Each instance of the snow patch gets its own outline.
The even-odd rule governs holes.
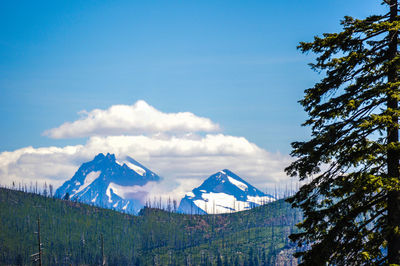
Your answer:
[[[267,196],[256,197],[252,196],[247,196],[247,201],[250,202],[254,203],[258,205],[263,205],[267,203],[269,203],[275,201],[275,199],[273,197]]]
[[[202,199],[196,200],[194,202],[195,205],[207,213],[211,214],[226,213],[231,211],[234,210],[236,211],[235,206],[236,200],[234,196],[224,193],[217,193],[209,192],[211,193],[206,193],[202,194]]]
[[[227,176],[228,180],[233,184],[243,191],[244,191],[248,190],[248,186],[242,182],[239,181],[229,176]]]
[[[110,185],[107,187],[106,194],[108,197],[108,202],[111,203],[112,203],[111,194],[111,188],[112,190],[111,186],[111,182]],[[114,190],[113,191],[114,193]]]
[[[146,170],[128,161],[121,161],[123,162],[116,160],[116,163],[121,166],[123,166],[125,164],[131,169],[137,173],[138,174],[142,176],[146,173]]]
[[[234,196],[224,193],[215,193],[211,192],[202,194],[202,199],[198,199],[193,201],[195,205],[204,211],[209,214],[219,214],[223,213],[236,212],[250,209],[253,207],[275,201],[275,199],[269,196],[256,197],[248,196],[246,201],[241,201],[237,200]]]
[[[191,197],[191,198],[195,197],[195,194],[191,192],[186,193],[186,196]]]
[[[82,191],[87,188],[90,184],[100,176],[101,172],[102,171],[92,171],[86,176],[84,180],[84,184],[80,186],[78,190],[74,193],[76,194]]]
[[[122,209],[125,210],[126,210],[129,203],[129,200]]]
[[[98,195],[98,192],[95,197],[90,201],[94,203],[95,203],[97,199]]]
[[[142,168],[132,163],[128,162],[124,162],[126,165],[137,173],[142,176],[144,176],[144,175],[146,172],[147,171]]]

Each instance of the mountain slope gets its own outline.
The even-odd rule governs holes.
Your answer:
[[[275,200],[273,196],[265,194],[229,170],[225,169],[212,175],[204,181],[201,185],[185,195],[185,196],[181,201],[178,210],[178,212],[190,214],[210,214],[227,213],[246,210]]]
[[[284,258],[290,263],[286,265],[296,265],[297,261],[290,256],[293,250],[287,235],[297,230],[294,225],[300,221],[301,215],[297,209],[292,209],[288,203],[280,200],[246,211],[229,214],[213,215],[184,215],[146,208],[141,211],[139,216],[134,216],[75,202],[43,197],[38,195],[0,188],[0,265],[26,265],[31,263],[30,255],[36,253],[37,244],[37,216],[41,219],[41,235],[43,247],[43,265],[99,265],[101,260],[101,234],[104,238],[104,253],[108,265],[218,265],[219,260],[225,265],[277,265],[277,260],[282,261],[282,254],[286,254]]]
[[[55,193],[56,197],[64,198],[68,194],[70,199],[103,207],[136,214],[143,206],[143,200],[144,192],[139,188],[152,181],[159,181],[160,177],[133,159],[129,157],[122,161],[116,160],[115,155],[111,154],[104,155],[100,152],[92,161],[82,164],[72,178],[64,183]]]

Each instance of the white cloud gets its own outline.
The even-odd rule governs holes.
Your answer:
[[[67,122],[56,128],[45,131],[43,134],[52,138],[58,139],[69,138],[78,138],[91,136],[124,135],[134,135],[148,133],[170,132],[174,133],[191,132],[214,132],[219,130],[219,126],[207,118],[199,117],[190,112],[168,113],[164,113],[151,106],[144,101],[141,100],[130,106],[126,105],[114,105],[105,110],[95,109],[89,112],[84,111],[80,112],[83,117],[73,122]]]
[[[67,146],[63,148],[53,147],[38,148],[28,147],[9,152],[4,152],[0,153],[0,181],[2,185],[9,186],[12,182],[21,183],[29,186],[31,184],[37,182],[41,184],[45,182],[50,183],[57,186],[64,182],[67,176],[73,177],[70,174],[77,170],[76,165],[86,159],[85,157],[81,157],[83,145],[78,145],[76,146]]]
[[[157,197],[170,198],[179,200],[187,192],[198,186],[209,176],[225,168],[229,169],[260,189],[271,188],[280,183],[289,184],[289,179],[284,172],[284,168],[290,164],[291,158],[287,155],[282,155],[278,153],[271,153],[250,142],[246,138],[213,133],[202,136],[195,132],[213,132],[219,130],[219,126],[207,118],[203,118],[187,112],[181,113],[162,113],[142,100],[131,106],[123,105],[115,105],[106,110],[97,109],[84,113],[82,118],[73,122],[65,123],[59,127],[48,130],[44,134],[53,138],[64,138],[89,137],[84,145],[60,147],[48,147],[38,148],[28,147],[9,152],[0,152],[0,184],[8,186],[14,181],[18,184],[23,183],[29,185],[37,181],[41,184],[50,183],[57,187],[71,178],[81,164],[91,160],[99,153],[113,153],[119,159],[130,156],[161,176],[163,180],[159,183],[149,183],[143,187],[134,189],[141,195],[147,194],[149,198]]]
[[[12,181],[27,183],[38,181],[41,185],[45,182],[51,183],[56,187],[60,186],[63,182],[71,178],[80,165],[84,162],[92,160],[95,155],[101,152],[106,153],[114,153],[118,159],[126,156],[130,156],[164,178],[159,185],[150,184],[143,188],[148,192],[150,197],[162,195],[166,198],[180,199],[184,194],[200,184],[206,178],[217,171],[227,168],[244,178],[250,183],[263,190],[267,187],[272,187],[277,183],[287,183],[289,179],[282,170],[292,161],[289,156],[276,153],[270,153],[242,137],[237,137],[220,134],[209,134],[203,137],[194,135],[182,137],[148,136],[112,136],[102,137],[98,136],[89,138],[85,145],[69,146],[61,148],[55,147],[35,148],[29,147],[10,152],[0,153],[0,184],[9,186]]]

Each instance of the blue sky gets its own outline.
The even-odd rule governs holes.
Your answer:
[[[77,120],[77,111],[99,108],[105,109],[114,104],[132,104],[141,99],[164,112],[188,111],[200,116],[209,118],[221,126],[225,134],[244,137],[267,150],[289,153],[291,141],[307,138],[308,131],[299,125],[306,117],[297,102],[302,96],[304,90],[312,85],[320,77],[308,68],[307,63],[312,60],[312,55],[302,55],[296,48],[297,42],[311,40],[314,35],[340,30],[339,21],[345,14],[361,17],[378,12],[382,8],[379,1],[366,0],[306,1],[285,1],[1,1],[0,6],[0,111],[1,134],[0,151],[12,150],[31,145],[35,147],[50,145],[59,146],[83,142],[78,139],[55,140],[42,135],[43,131],[56,127],[65,122]]]
[[[346,14],[361,18],[371,14],[381,14],[383,8],[378,0],[356,0],[220,1],[0,1],[0,125],[0,185],[9,185],[14,181],[27,184],[31,182],[52,183],[56,187],[71,178],[81,164],[91,160],[98,153],[114,153],[119,160],[130,156],[164,178],[161,184],[144,188],[150,195],[163,195],[178,199],[198,185],[211,174],[227,168],[262,190],[279,185],[285,186],[294,181],[285,175],[284,170],[294,159],[289,156],[291,142],[309,138],[309,130],[300,126],[307,117],[298,103],[306,90],[322,77],[310,70],[307,64],[313,61],[313,54],[303,55],[295,48],[300,41],[311,41],[315,35],[341,30],[339,22]]]

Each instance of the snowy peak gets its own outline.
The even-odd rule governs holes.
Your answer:
[[[139,188],[151,181],[159,181],[160,177],[130,157],[123,158],[122,160],[116,160],[115,155],[107,153],[106,155],[100,153],[94,157],[93,161],[83,163],[71,179],[67,181],[56,191],[56,195],[61,198],[65,197],[68,193],[70,199],[100,206],[106,208],[111,208],[136,214],[143,205],[143,191]]]
[[[201,185],[190,192],[182,199],[179,207],[179,211],[185,213],[211,214],[233,212],[249,209],[275,200],[271,195],[268,195],[259,190],[229,170],[225,169],[212,175],[204,181]]]
[[[222,192],[227,193],[234,196],[239,200],[247,197],[248,196],[265,196],[265,194],[241,178],[234,173],[227,169],[221,171],[210,176],[202,185],[195,189],[195,192],[200,191],[212,192],[217,193]]]

